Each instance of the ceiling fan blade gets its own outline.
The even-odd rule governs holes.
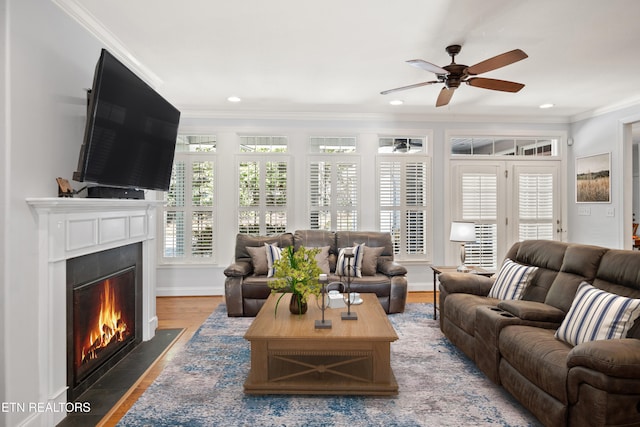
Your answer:
[[[487,89],[508,92],[517,92],[522,89],[526,85],[519,83],[496,79],[484,78],[479,77],[475,78],[470,78],[465,82],[472,86]]]
[[[450,73],[443,68],[436,65],[420,59],[416,59],[412,60],[405,61],[415,67],[434,73],[438,75],[446,75]]]
[[[468,67],[467,71],[469,75],[476,75],[497,69],[524,59],[529,56],[523,51],[519,49],[516,49],[493,57],[469,67]]]
[[[379,92],[383,95],[399,91],[415,88],[432,84],[437,83],[439,83],[439,81],[427,81],[429,82],[424,82],[410,85],[392,89]]]
[[[436,103],[436,107],[439,107],[447,105],[450,101],[452,97],[455,90],[455,88],[451,88],[443,87],[437,99]]]

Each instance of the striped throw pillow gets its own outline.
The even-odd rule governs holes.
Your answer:
[[[579,287],[568,313],[556,332],[555,337],[570,344],[575,345],[589,341],[624,338],[629,330],[640,315],[640,299],[633,299],[613,294],[597,288],[583,281]]]
[[[528,283],[528,280],[532,273],[536,271],[538,267],[519,264],[507,258],[504,262],[492,287],[489,292],[488,297],[497,298],[503,300],[515,300],[520,299],[523,291]]]
[[[267,273],[267,277],[273,277],[275,273],[274,262],[281,259],[281,248],[278,247],[277,244],[269,244],[265,243],[267,257],[268,269]]]
[[[350,265],[352,270],[348,273],[353,277],[362,277],[362,263],[364,255],[364,243],[360,244],[356,244],[351,248],[344,248],[340,249],[336,266],[336,274],[340,276],[347,276],[347,266]],[[353,258],[346,258],[344,255],[346,249],[351,249],[353,254]]]

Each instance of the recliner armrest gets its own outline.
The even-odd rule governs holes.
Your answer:
[[[379,272],[388,276],[399,276],[406,275],[407,273],[406,267],[394,261],[386,261],[378,264],[378,270]]]
[[[440,286],[445,290],[447,294],[462,293],[484,296],[488,295],[489,291],[493,284],[495,279],[479,275],[468,273],[443,273],[438,276],[440,282]]]
[[[609,376],[621,378],[631,378],[640,379],[640,340],[632,338],[621,339],[601,340],[582,343],[576,346],[568,353],[567,360],[567,365],[569,368],[581,366],[587,368],[597,371]]]
[[[249,275],[253,270],[253,265],[249,262],[244,261],[241,261],[230,264],[224,271],[225,276],[230,277],[243,277]]]
[[[497,306],[501,309],[514,315],[523,320],[555,323],[560,324],[565,317],[565,313],[561,310],[550,305],[534,301],[516,300],[505,300],[500,302]]]

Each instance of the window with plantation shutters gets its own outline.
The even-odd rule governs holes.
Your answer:
[[[357,230],[359,225],[359,211],[360,207],[359,194],[360,179],[359,162],[359,156],[354,155],[356,151],[356,137],[333,137],[311,136],[309,140],[309,152],[322,154],[311,154],[308,158],[308,197],[309,227],[313,229],[326,230]]]
[[[359,209],[359,197],[358,193],[359,183],[358,162],[354,160],[339,160],[331,157],[323,158],[311,157],[309,163],[309,224],[311,229],[330,230],[350,230],[354,231],[358,229]]]
[[[465,244],[466,254],[466,264],[486,268],[495,268],[497,260],[498,181],[497,183],[497,171],[487,170],[483,172],[463,172],[460,179],[461,185],[460,189],[461,195],[461,209],[460,216],[462,220],[475,222],[477,241]]]
[[[162,262],[208,263],[215,262],[214,239],[215,221],[215,149],[216,141],[214,136],[182,136],[178,136],[170,189],[165,195],[167,203],[163,208],[162,251]]]
[[[554,239],[556,229],[554,210],[555,205],[554,200],[554,192],[555,170],[541,170],[529,169],[523,170],[516,168],[518,208],[518,234],[519,240],[540,239]]]
[[[429,159],[424,157],[419,158],[409,155],[397,155],[379,155],[378,160],[378,174],[379,230],[391,233],[395,252],[398,259],[417,259],[424,260],[428,258],[429,206],[430,199],[429,188]]]
[[[241,156],[238,165],[238,232],[253,235],[270,235],[285,232],[287,224],[288,198],[288,160],[278,155],[271,155],[267,153],[257,156]]]
[[[558,179],[559,161],[486,161],[456,160],[451,163],[452,179],[451,219],[475,222],[477,241],[466,244],[466,264],[491,269],[498,269],[507,250],[516,242],[533,239],[547,239],[552,240],[560,238],[560,204]]]

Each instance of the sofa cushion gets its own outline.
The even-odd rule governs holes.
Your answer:
[[[267,252],[265,246],[261,246],[259,247],[247,247],[246,250],[250,254],[253,267],[254,274],[259,275],[267,275],[268,269]]]
[[[273,277],[275,273],[274,263],[281,259],[281,249],[275,244],[269,244],[265,243],[266,254],[267,262],[268,266],[267,277]]]
[[[598,289],[584,281],[579,287],[570,309],[561,325],[556,332],[555,336],[559,339],[573,345],[596,340],[624,338],[640,314],[640,299],[633,299],[620,296]]]
[[[325,246],[323,247],[319,247],[320,251],[315,257],[317,264],[321,271],[325,274],[330,274],[330,265],[329,256],[330,246]],[[311,247],[307,249],[315,249]]]
[[[604,253],[606,253],[606,249],[601,247],[586,245],[574,244],[567,247],[561,269],[556,276],[547,293],[544,302],[558,308],[564,312],[568,312],[578,287],[583,281],[592,282],[595,276]]]
[[[536,271],[538,267],[521,265],[506,258],[488,295],[488,296],[502,300],[516,300],[521,298],[522,293],[528,282],[530,275]]]
[[[340,276],[347,276],[348,274],[354,277],[362,277],[362,265],[365,243],[355,245],[352,247],[340,248],[336,268],[336,274]],[[344,255],[348,250],[352,250],[353,257],[349,258]]]
[[[568,243],[545,240],[528,240],[514,244],[506,257],[520,264],[537,266],[538,270],[531,275],[529,283],[523,292],[521,299],[540,302],[544,302],[548,291],[561,268],[565,252],[568,246]]]
[[[377,274],[377,269],[378,259],[384,249],[383,247],[372,247],[364,246],[364,252],[362,264],[362,276],[371,276]]]
[[[391,233],[385,232],[363,231],[338,231],[336,234],[336,242],[337,248],[347,247],[363,243],[369,247],[383,247],[384,249],[380,257],[381,259],[388,260],[394,260],[394,248],[391,237]]]
[[[264,243],[278,243],[279,248],[283,248],[294,245],[293,234],[285,233],[268,236],[257,236],[240,233],[236,234],[235,261],[251,261],[251,257],[246,248],[249,247],[264,247]]]

